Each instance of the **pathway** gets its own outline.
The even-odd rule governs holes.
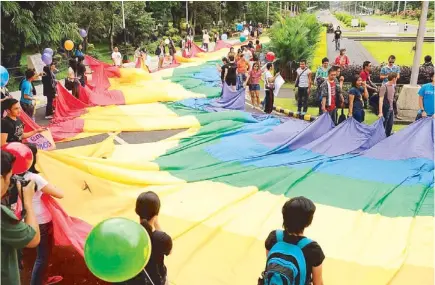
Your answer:
[[[360,42],[343,38],[340,44],[341,48],[346,48],[346,53],[350,60],[350,64],[362,65],[364,61],[368,60],[374,65],[379,65],[378,61],[364,48]],[[339,51],[335,51],[335,44],[336,43],[332,42],[333,38],[333,34],[328,34],[327,36],[328,58],[330,62],[334,62],[335,58],[339,55]]]

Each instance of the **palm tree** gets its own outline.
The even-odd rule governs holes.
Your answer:
[[[288,17],[284,18],[277,14],[278,21],[274,23],[269,32],[269,34],[271,41],[270,49],[275,52],[276,55],[279,59],[281,73],[288,79],[293,79],[291,73],[290,63],[305,59],[309,61],[313,58],[316,46],[320,39],[321,27],[320,23],[317,20],[315,15],[311,14],[302,14],[296,17]]]

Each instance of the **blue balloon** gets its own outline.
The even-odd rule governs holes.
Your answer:
[[[5,87],[7,85],[9,78],[9,74],[6,68],[2,66],[0,66],[0,85],[1,87]]]
[[[45,48],[43,52],[43,54],[48,54],[52,56],[53,56],[53,52],[54,53],[52,49],[50,48]]]
[[[79,32],[81,36],[82,38],[83,36],[83,38],[87,36],[87,31],[83,29],[80,29]]]
[[[221,39],[223,40],[227,40],[228,36],[227,38],[227,34],[222,34]]]
[[[243,29],[243,25],[241,24],[237,24],[236,28],[238,32],[239,31],[242,31]]]
[[[51,64],[52,62],[52,56],[50,54],[44,53],[41,58],[43,62],[47,65]]]

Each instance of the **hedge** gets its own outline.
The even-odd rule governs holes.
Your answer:
[[[327,42],[326,29],[327,28],[323,27],[320,36],[320,40],[317,45],[312,62],[312,66],[316,66],[317,67],[321,66],[323,57],[327,57]]]
[[[335,14],[334,12],[335,17],[340,21],[344,23],[347,27],[352,27],[351,24],[352,19],[354,19],[355,18],[351,15],[346,13],[341,12],[343,13],[336,12]],[[364,21],[360,19],[359,18],[360,23],[360,27],[364,27],[367,26],[367,23]]]

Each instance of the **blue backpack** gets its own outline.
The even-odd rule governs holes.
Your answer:
[[[306,285],[308,280],[310,280],[310,276],[307,276],[306,267],[306,261],[302,249],[311,243],[312,243],[312,240],[305,238],[301,239],[296,245],[288,243],[283,240],[284,236],[283,230],[277,230],[276,233],[277,242],[271,249],[268,254],[266,268],[263,274],[263,285]]]

